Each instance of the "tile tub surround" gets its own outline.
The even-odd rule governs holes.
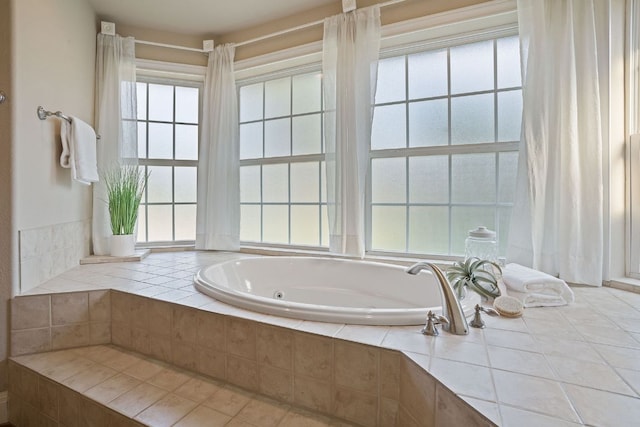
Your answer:
[[[78,266],[32,290],[31,295],[108,288],[122,291],[111,293],[150,297],[154,301],[172,302],[185,307],[256,322],[261,325],[296,333],[308,332],[318,338],[332,338],[369,347],[402,351],[400,376],[406,380],[428,372],[426,385],[417,380],[414,389],[425,390],[441,399],[434,407],[441,409],[438,416],[458,413],[453,409],[463,401],[498,425],[626,425],[640,418],[640,295],[609,288],[575,288],[576,302],[568,307],[527,309],[522,318],[516,319],[486,317],[487,329],[471,329],[471,335],[460,337],[444,333],[435,339],[418,334],[418,327],[369,327],[302,321],[254,313],[223,304],[196,292],[191,281],[192,275],[202,266],[247,255],[231,253],[179,252],[175,253],[154,253],[140,263]],[[150,325],[149,350],[171,355],[171,339],[189,346],[192,335],[181,336],[170,329],[152,329],[157,321]],[[232,345],[230,365],[240,368],[254,365],[245,363],[253,350],[237,342]],[[432,425],[415,423],[417,405],[402,402],[398,408],[398,425]],[[316,404],[322,404],[322,372],[314,372],[296,383],[316,386]],[[142,325],[132,326],[131,340],[142,346],[147,342]],[[283,366],[270,366],[264,360],[257,366],[268,366],[274,372],[281,372]],[[234,337],[242,336],[242,326],[233,325]],[[153,313],[148,318],[161,319],[162,313]],[[400,394],[400,401],[414,393]],[[253,381],[251,375],[237,381]],[[386,401],[378,407],[389,407]],[[112,321],[117,323],[115,310]],[[287,395],[286,386],[280,393]],[[341,397],[353,397],[342,392]],[[213,362],[209,369],[217,369]],[[116,332],[113,343],[119,339]],[[299,402],[306,396],[297,396]],[[161,336],[170,340],[157,340]]]

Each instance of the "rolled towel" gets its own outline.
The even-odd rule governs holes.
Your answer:
[[[573,292],[567,284],[562,280],[545,273],[522,266],[522,265],[511,263],[506,266],[503,270],[502,277],[504,284],[507,286],[509,295],[520,299],[525,307],[533,307],[556,306],[566,305],[574,302],[574,296]]]
[[[88,185],[98,181],[96,138],[96,134],[92,127],[83,121],[71,116],[71,124],[62,119],[61,131],[62,153],[60,159],[60,163],[62,167],[71,169],[73,179],[81,183]]]

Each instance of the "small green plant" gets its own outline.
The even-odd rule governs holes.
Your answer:
[[[456,292],[459,299],[463,298],[465,294],[465,288],[467,287],[473,290],[482,296],[489,299],[500,296],[500,292],[495,275],[490,271],[483,268],[488,265],[498,270],[498,272],[502,273],[500,266],[493,262],[488,260],[483,260],[473,257],[462,261],[458,261],[446,270],[446,276]]]
[[[114,235],[122,235],[133,234],[138,214],[139,205],[144,191],[146,187],[149,174],[144,172],[135,165],[122,165],[111,169],[103,175],[107,191],[111,230]]]

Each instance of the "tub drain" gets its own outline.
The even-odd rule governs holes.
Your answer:
[[[276,299],[283,299],[284,297],[284,292],[280,291],[275,291],[273,297]]]

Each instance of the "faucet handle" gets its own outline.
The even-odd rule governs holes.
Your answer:
[[[495,309],[487,307],[480,306],[479,304],[476,304],[475,308],[474,319],[468,324],[471,326],[477,328],[485,328],[485,323],[481,316],[480,312],[484,312],[490,315],[501,316]]]
[[[427,317],[426,325],[420,330],[422,334],[431,336],[435,336],[439,335],[439,332],[435,325],[442,324],[449,324],[449,320],[445,316],[437,315],[431,311],[429,311]]]

